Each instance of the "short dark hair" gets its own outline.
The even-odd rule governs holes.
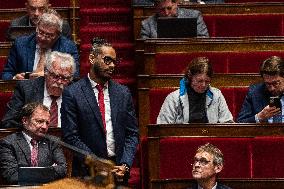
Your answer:
[[[185,71],[185,77],[188,77],[190,80],[192,76],[199,74],[203,74],[203,73],[207,75],[208,77],[212,78],[213,76],[213,69],[211,64],[208,58],[206,57],[196,57],[198,58],[194,58],[188,65]]]
[[[260,73],[263,78],[263,74],[270,75],[270,76],[274,76],[278,75],[282,77],[284,77],[284,62],[282,58],[278,56],[272,56],[268,58],[261,64],[260,69]]]
[[[24,117],[30,118],[31,116],[37,108],[40,108],[45,111],[49,112],[49,108],[41,103],[42,102],[33,102],[29,103],[23,106],[21,111],[21,115],[22,119]]]
[[[92,42],[92,46],[90,50],[90,53],[96,56],[97,56],[102,53],[101,48],[101,47],[105,46],[109,47],[113,47],[111,46],[113,45],[106,40],[105,39],[96,37],[97,38],[93,38]]]

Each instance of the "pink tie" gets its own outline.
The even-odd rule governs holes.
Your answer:
[[[50,118],[50,122],[49,126],[52,127],[58,127],[58,106],[56,101],[58,98],[58,96],[52,96],[51,94],[50,98],[51,96],[52,102],[50,108],[51,117]]]
[[[38,147],[37,143],[39,142],[35,141],[37,140],[31,139],[32,150],[31,151],[31,166],[33,167],[37,167],[38,165]]]
[[[106,133],[106,129],[105,114],[105,110],[104,97],[103,88],[104,88],[103,86],[98,84],[96,87],[97,88],[99,93],[98,94],[98,98],[100,111],[102,116],[103,126],[104,126],[104,130]]]

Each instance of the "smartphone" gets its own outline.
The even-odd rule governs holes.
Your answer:
[[[25,72],[24,78],[27,79],[31,78],[30,77],[30,74],[33,72]]]
[[[271,107],[275,106],[276,108],[280,108],[281,110],[282,105],[281,104],[280,97],[278,96],[273,96],[275,97],[270,97],[269,102],[269,106]]]

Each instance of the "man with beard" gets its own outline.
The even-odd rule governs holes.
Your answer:
[[[13,44],[10,51],[6,65],[4,67],[2,74],[2,79],[5,80],[17,79],[18,80],[29,79],[27,78],[33,79],[44,75],[44,65],[49,54],[53,51],[57,51],[70,54],[72,55],[75,61],[76,65],[76,72],[74,77],[79,77],[79,55],[76,46],[74,42],[61,35],[62,31],[62,20],[55,10],[49,8],[48,12],[42,14],[40,18],[36,29],[36,33],[26,36],[22,36],[17,38]],[[32,72],[29,76],[26,72]]]
[[[72,80],[73,75],[75,72],[75,63],[73,57],[69,54],[52,51],[46,63],[44,77],[40,77],[33,80],[27,80],[19,81],[16,86],[14,93],[10,101],[7,105],[7,111],[2,121],[2,128],[18,127],[21,122],[19,114],[21,109],[25,104],[36,101],[41,102],[52,110],[52,116],[53,120],[49,127],[60,127],[61,124],[60,119],[60,109],[62,100],[61,95],[64,87],[68,85]]]
[[[127,177],[135,155],[138,142],[138,131],[137,122],[130,92],[127,87],[119,84],[111,79],[113,73],[117,62],[116,52],[111,44],[102,39],[96,38],[93,41],[89,56],[90,70],[89,75],[64,89],[62,97],[61,117],[64,140],[68,143],[90,153],[94,153],[98,157],[114,161],[116,165],[113,170],[116,180],[119,184],[127,184]],[[73,164],[73,176],[84,176],[88,174],[86,169],[83,165],[83,157],[74,157]],[[123,183],[119,183],[123,178]]]
[[[199,147],[197,150],[193,160],[192,176],[197,182],[198,183],[194,183],[192,189],[230,189],[230,188],[217,182],[217,175],[221,172],[223,168],[224,160],[222,152],[216,147],[213,145],[209,143]]]
[[[66,174],[67,171],[66,166],[66,161],[63,153],[59,145],[53,142],[43,138],[43,136],[47,133],[51,117],[48,107],[39,102],[32,102],[24,106],[21,111],[22,117],[21,115],[22,132],[18,132],[10,135],[0,140],[0,173],[2,178],[10,184],[18,184],[18,173],[19,167],[48,167],[52,170],[53,174],[50,179],[56,179],[63,178]],[[37,181],[40,183],[41,181]]]
[[[283,96],[284,88],[284,63],[283,59],[277,56],[272,56],[264,61],[260,68],[260,73],[263,79],[263,83],[255,84],[250,86],[247,95],[245,99],[241,110],[237,119],[238,122],[247,123],[258,123],[262,122],[275,123],[283,122],[283,108],[284,100]],[[278,97],[280,106],[278,107],[269,105],[270,97]]]

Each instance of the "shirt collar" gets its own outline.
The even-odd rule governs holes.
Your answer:
[[[214,186],[213,185],[212,189],[216,189],[217,187],[217,181]],[[198,189],[204,189],[199,185],[198,185]]]
[[[88,78],[90,82],[93,89],[97,87],[96,86],[99,84],[97,83],[93,80],[91,79],[89,73],[88,74]],[[108,87],[108,83],[107,81],[104,85],[104,88],[107,88]]]

